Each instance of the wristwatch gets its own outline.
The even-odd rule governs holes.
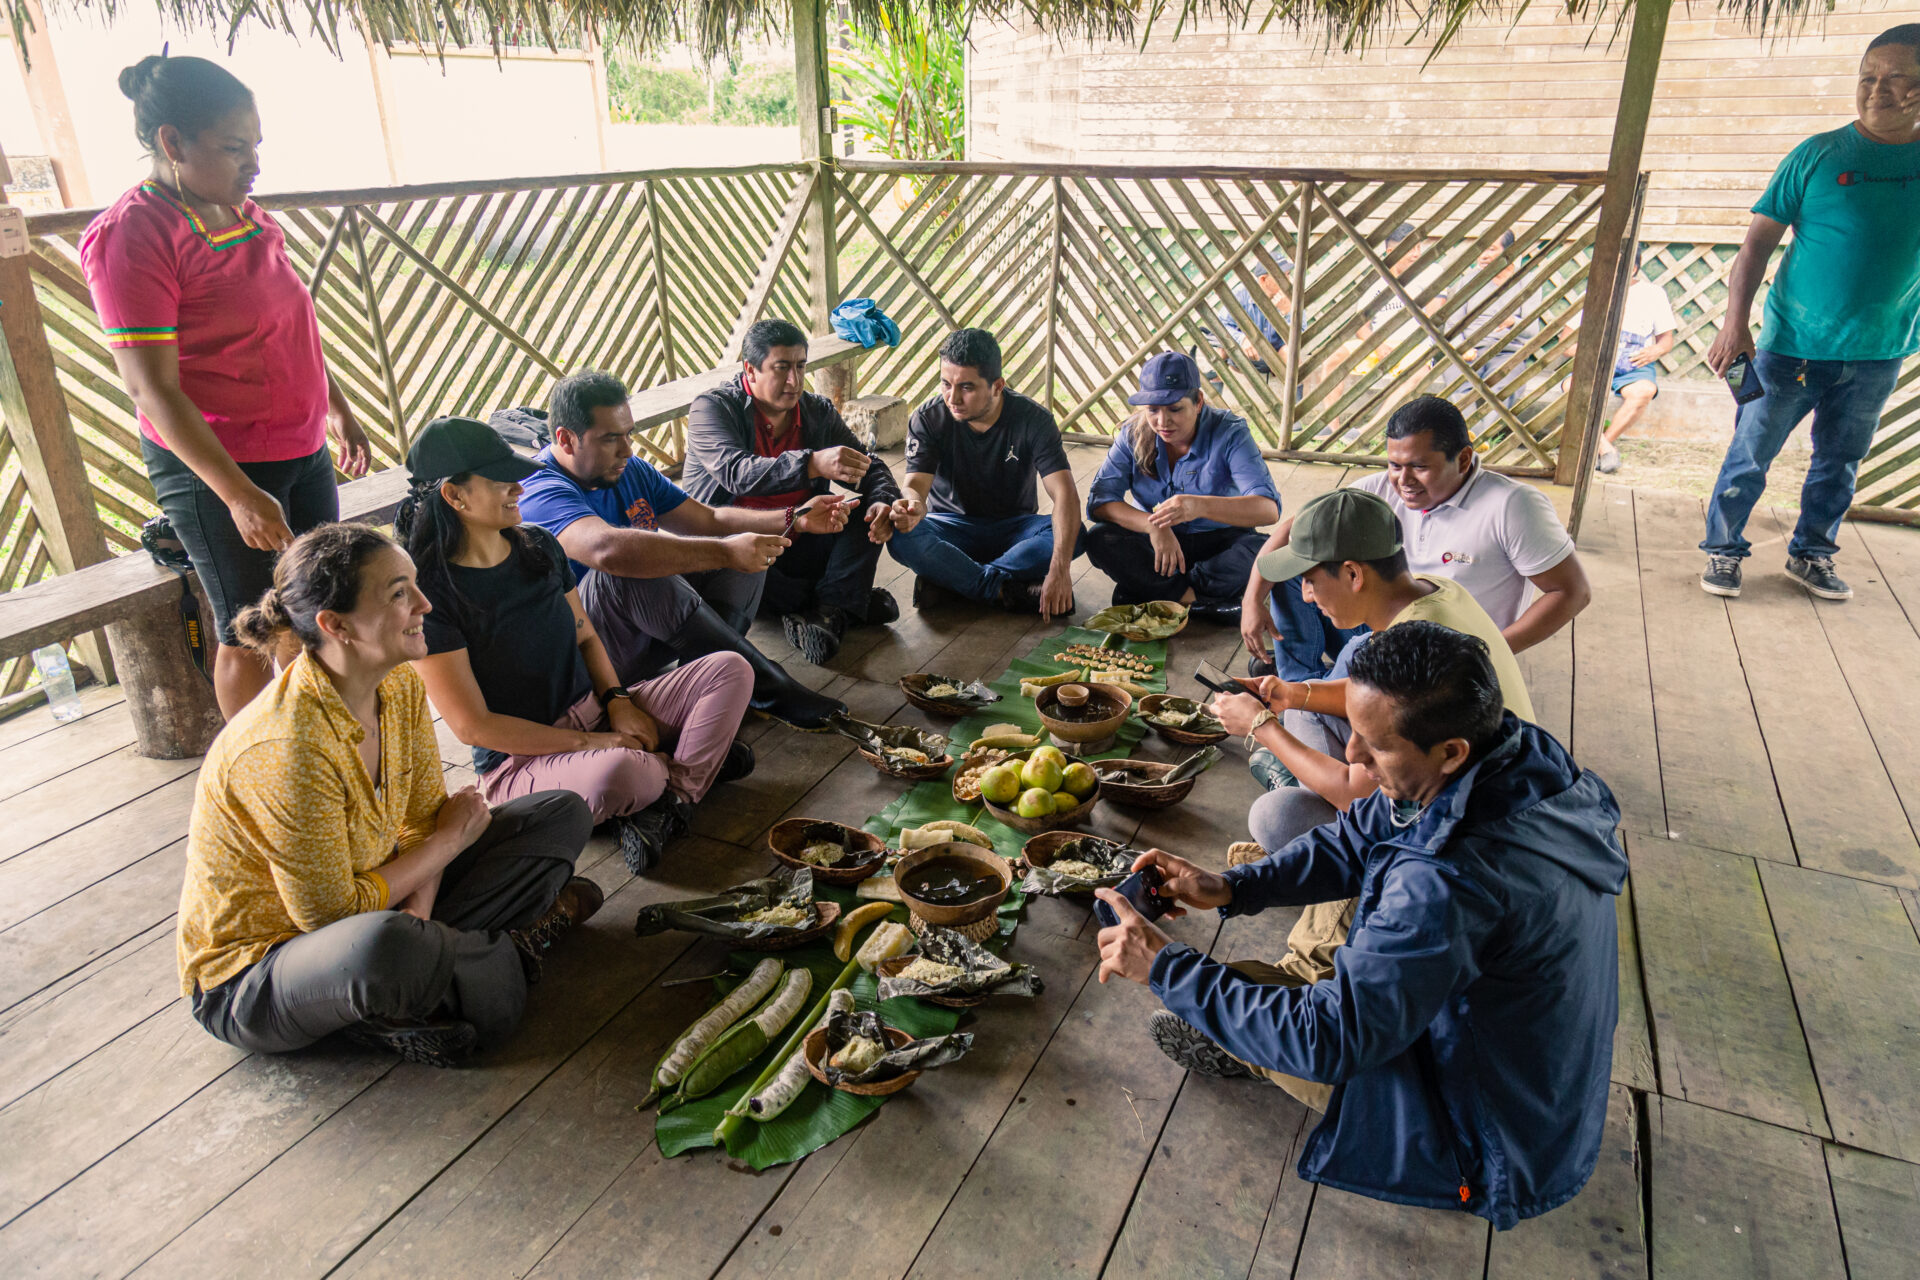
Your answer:
[[[596,694],[596,698],[603,709],[609,707],[612,701],[617,698],[629,696],[629,690],[625,687],[616,685]]]
[[[1244,745],[1250,755],[1258,746],[1256,735],[1259,728],[1268,723],[1277,721],[1279,717],[1269,708],[1263,708],[1254,719],[1244,739]]]

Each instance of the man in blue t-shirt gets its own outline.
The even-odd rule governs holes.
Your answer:
[[[806,688],[744,638],[757,609],[767,570],[789,544],[786,511],[729,507],[711,508],[691,497],[632,451],[633,419],[625,386],[610,374],[587,370],[562,379],[551,396],[549,416],[554,442],[535,456],[543,471],[527,479],[519,503],[523,519],[553,533],[574,565],[581,600],[622,681],[652,675],[673,660],[687,661],[718,651],[734,651],[747,659],[755,673],[752,706],[799,728],[816,728],[846,705]],[[845,526],[849,505],[828,496],[793,521],[792,533],[828,534]]]
[[[1726,316],[1706,362],[1720,375],[1740,356],[1749,356],[1765,395],[1737,409],[1735,434],[1711,496],[1702,548],[1709,555],[1702,589],[1719,596],[1739,596],[1742,560],[1750,553],[1743,529],[1765,486],[1768,467],[1796,425],[1812,414],[1813,453],[1785,571],[1821,599],[1846,600],[1853,592],[1834,570],[1838,528],[1852,501],[1858,464],[1865,457],[1904,358],[1920,350],[1920,22],[1892,27],[1868,44],[1856,86],[1856,121],[1805,140],[1782,161],[1761,198],[1730,277]],[[1764,324],[1757,346],[1750,332],[1750,309],[1772,252],[1790,225],[1795,235],[1765,303]]]

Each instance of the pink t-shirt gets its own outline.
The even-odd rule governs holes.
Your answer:
[[[251,199],[238,210],[239,222],[210,233],[199,216],[150,180],[128,192],[89,225],[80,244],[81,261],[104,332],[113,347],[177,343],[181,387],[237,462],[282,461],[309,456],[324,445],[328,387],[312,298],[287,256],[283,232]],[[144,414],[139,421],[146,439],[166,447]]]

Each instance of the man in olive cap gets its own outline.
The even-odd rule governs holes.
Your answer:
[[[1315,497],[1296,516],[1289,544],[1261,556],[1256,569],[1271,582],[1301,579],[1303,597],[1343,630],[1364,624],[1375,632],[1419,619],[1484,640],[1507,709],[1529,722],[1535,716],[1518,664],[1498,627],[1464,587],[1445,577],[1410,574],[1397,517],[1386,502],[1366,490],[1344,488]],[[1255,776],[1283,782],[1257,800],[1249,814],[1249,832],[1263,851],[1276,852],[1315,827],[1332,821],[1378,788],[1368,771],[1348,761],[1347,668],[1372,632],[1364,632],[1346,643],[1326,681],[1294,682],[1271,676],[1244,681],[1253,693],[1217,696],[1212,710],[1230,732],[1245,738]],[[1280,966],[1314,982],[1332,971],[1332,952],[1344,941],[1355,904],[1351,900],[1308,906],[1289,938],[1289,954]]]

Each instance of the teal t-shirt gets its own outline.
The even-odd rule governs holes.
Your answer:
[[[1792,227],[1792,240],[1766,301],[1760,349],[1803,359],[1861,361],[1897,358],[1920,352],[1920,142],[1885,144],[1866,139],[1852,124],[1806,139],[1781,162],[1753,212]]]

